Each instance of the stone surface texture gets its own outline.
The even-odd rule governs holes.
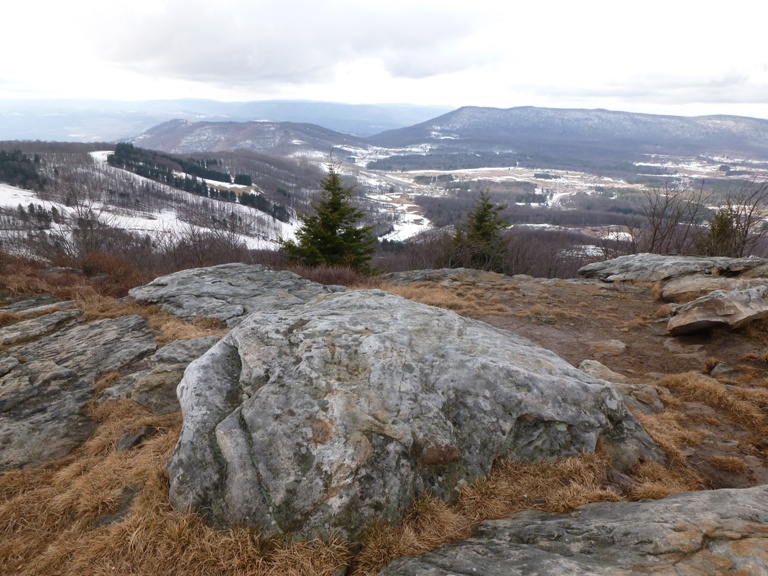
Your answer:
[[[168,414],[180,410],[176,389],[188,364],[202,355],[219,340],[219,335],[171,342],[135,365],[135,370],[123,376],[111,386],[102,391],[98,398],[99,402],[114,400],[130,399],[157,414]]]
[[[764,318],[768,316],[768,285],[737,291],[729,291],[717,290],[696,299],[675,310],[667,325],[668,332],[674,336],[713,329],[720,327],[732,329],[740,328],[751,322]]]
[[[48,322],[41,316],[33,325],[24,320],[22,324],[31,330],[27,337],[21,336],[19,342],[33,340],[6,350],[0,362],[4,374],[0,379],[0,471],[43,462],[51,458],[63,456],[91,435],[93,424],[84,409],[94,396],[94,383],[104,371],[120,369],[140,360],[155,351],[154,333],[140,316],[127,316],[121,318],[74,324],[62,328],[58,320]],[[41,335],[38,326],[58,324],[60,329],[52,334]],[[22,334],[20,323],[14,325],[17,334]],[[73,317],[64,316],[68,322],[78,315],[72,309]],[[54,311],[50,315],[59,318],[62,313]]]
[[[463,542],[444,546],[422,556],[395,560],[380,572],[380,576],[562,576],[618,576],[661,575],[697,576],[726,574],[756,576],[768,575],[768,486],[740,490],[730,489],[677,494],[661,500],[626,503],[601,503],[586,505],[568,514],[559,515],[525,511],[501,520],[483,522],[471,538]]]
[[[158,304],[160,308],[185,319],[206,317],[218,319],[230,326],[235,326],[246,316],[255,311],[285,308],[303,303],[319,295],[348,290],[339,286],[325,286],[306,280],[291,272],[285,271],[270,271],[261,266],[235,263],[210,267],[186,270],[158,278],[147,285],[132,289],[128,294],[138,301],[151,304]]]
[[[742,275],[746,277],[768,276],[768,260],[759,258],[737,258],[715,257],[707,258],[688,256],[670,256],[644,253],[629,255],[590,264],[581,268],[579,274],[588,278],[594,278],[607,282],[635,281],[654,282],[695,274],[729,277]]]
[[[304,535],[336,529],[354,540],[374,517],[398,522],[416,495],[424,491],[451,501],[462,484],[487,474],[498,457],[535,461],[593,451],[601,436],[619,470],[660,455],[654,444],[626,408],[614,387],[577,369],[554,354],[508,332],[381,291],[365,290],[322,296],[304,305],[254,314],[188,367],[178,390],[184,421],[180,439],[169,463],[171,501],[176,508],[204,513],[215,526],[254,524],[265,535],[290,532]]]

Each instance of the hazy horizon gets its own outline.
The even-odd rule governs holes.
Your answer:
[[[448,0],[370,0],[288,0],[279,4],[262,0],[230,0],[214,4],[200,0],[138,0],[122,5],[95,0],[31,0],[6,8],[0,46],[5,56],[0,74],[0,99],[45,100],[64,98],[131,101],[195,98],[231,101],[295,100],[365,104],[407,103],[456,108],[466,105],[501,108],[524,106],[595,109],[684,116],[724,114],[768,119],[768,55],[763,48],[763,25],[752,3],[736,0],[715,11],[691,0],[618,3],[602,0],[552,0],[522,5],[481,0],[471,3]]]

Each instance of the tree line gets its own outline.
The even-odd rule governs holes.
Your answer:
[[[15,186],[32,190],[40,190],[47,184],[47,179],[40,171],[40,156],[35,154],[33,158],[30,158],[19,150],[8,151],[0,150],[0,181]]]
[[[108,163],[112,166],[130,171],[138,175],[196,195],[228,202],[237,202],[264,212],[281,221],[288,222],[290,218],[290,212],[285,206],[269,200],[262,195],[247,191],[236,192],[231,189],[224,189],[207,184],[204,179],[227,183],[236,183],[248,186],[252,185],[252,177],[246,174],[236,174],[233,178],[229,173],[212,169],[211,166],[219,165],[220,161],[213,159],[200,160],[192,158],[183,158],[140,148],[128,143],[118,143],[115,148],[115,152],[108,156]]]

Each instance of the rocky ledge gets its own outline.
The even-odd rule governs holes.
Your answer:
[[[281,309],[305,303],[318,295],[348,290],[340,286],[326,286],[307,281],[290,271],[269,271],[258,265],[233,263],[210,267],[186,270],[158,278],[147,285],[132,289],[129,295],[139,302],[158,305],[163,309],[185,319],[191,319],[203,317],[221,320],[231,327],[236,325],[251,313],[262,310]]]
[[[423,556],[396,560],[380,572],[380,576],[496,576],[567,575],[576,576],[705,575],[726,574],[756,576],[768,573],[768,487],[762,486],[750,489],[706,491],[672,495],[663,500],[620,503],[599,503],[586,505],[568,514],[559,515],[534,512],[522,512],[505,519],[483,522],[470,540],[445,546]]]
[[[658,283],[661,300],[686,303],[672,310],[673,315],[668,324],[668,332],[674,336],[706,331],[719,327],[737,329],[768,316],[768,260],[760,258],[742,258],[675,256],[668,256],[653,254],[636,254],[587,265],[578,271],[583,276],[611,283],[632,282]]]

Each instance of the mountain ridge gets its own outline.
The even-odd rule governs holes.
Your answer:
[[[583,169],[589,167],[631,166],[656,156],[728,158],[768,162],[768,120],[735,116],[703,116],[695,117],[667,116],[605,110],[539,108],[530,106],[505,109],[467,106],[420,123],[362,138],[304,123],[274,122],[171,122],[157,126],[129,141],[140,146],[174,153],[215,152],[226,150],[247,150],[276,155],[301,155],[327,158],[331,150],[342,150],[345,157],[369,163],[368,167],[388,170],[468,168],[482,166],[514,166],[521,163],[560,165],[567,169]]]
[[[655,141],[664,140],[681,147],[694,148],[694,143],[706,143],[699,151],[708,150],[706,144],[715,139],[739,150],[754,150],[768,157],[768,120],[734,116],[704,116],[690,117],[646,114],[598,109],[561,109],[526,106],[504,109],[467,106],[413,126],[385,132],[368,139],[379,145],[405,145],[423,141],[429,138],[435,139],[435,131],[446,131],[439,138],[444,147],[461,138],[475,142],[492,141],[509,145],[516,145],[554,141],[575,143],[608,141],[616,144],[625,140],[645,148]],[[731,139],[736,136],[750,136],[748,146],[736,147]],[[480,133],[479,130],[493,130],[492,134]],[[721,126],[726,120],[730,126]]]
[[[315,123],[347,134],[370,135],[389,129],[408,126],[450,110],[448,106],[423,106],[408,104],[349,104],[333,102],[289,100],[275,100],[232,102],[188,98],[189,99],[134,101],[90,100],[0,100],[0,140],[34,140],[88,142],[110,142],[133,137],[168,120],[179,119],[225,121],[229,120],[248,121],[259,120]]]

